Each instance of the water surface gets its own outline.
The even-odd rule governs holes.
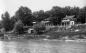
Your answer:
[[[0,41],[0,53],[86,53],[86,43],[84,42],[73,42],[69,41],[71,42],[59,41],[45,40],[20,40],[22,41],[19,40],[17,41]]]

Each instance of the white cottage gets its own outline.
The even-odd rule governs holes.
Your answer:
[[[75,15],[71,15],[73,16],[67,16],[63,18],[62,22],[62,26],[67,27],[72,27],[70,26],[75,25],[75,17],[74,19]]]

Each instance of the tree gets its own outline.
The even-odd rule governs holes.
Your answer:
[[[78,22],[82,23],[86,23],[86,7],[85,7],[81,9],[80,10],[79,14],[77,18]]]
[[[16,18],[22,21],[23,24],[26,25],[31,26],[32,24],[33,17],[32,14],[31,10],[29,8],[21,6],[17,11],[15,15]]]
[[[63,8],[65,16],[66,15],[71,15],[71,12],[70,12],[72,8],[73,7],[67,6]]]
[[[65,15],[63,9],[63,8],[56,6],[55,6],[49,11],[48,11],[50,15],[50,21],[55,25],[59,24],[60,25],[62,18],[66,16]]]
[[[24,29],[23,26],[24,26],[21,20],[17,20],[19,21],[15,22],[15,25],[13,29],[13,32],[17,32],[19,34],[23,34],[24,33]]]
[[[43,32],[47,29],[46,28],[44,25],[40,24],[36,25],[35,24],[34,28],[36,32],[36,34],[40,34],[45,33]]]
[[[9,31],[13,29],[14,24],[10,17],[9,13],[7,12],[6,11],[4,15],[3,13],[1,19],[2,17],[2,27],[5,28],[6,31]]]
[[[33,12],[33,16],[34,16],[37,22],[39,22],[49,17],[46,12],[43,11],[43,10],[39,10],[41,11]]]

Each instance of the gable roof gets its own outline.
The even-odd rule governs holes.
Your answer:
[[[62,19],[67,19],[74,20],[75,18],[74,19],[75,15],[69,16],[65,15],[67,16]]]

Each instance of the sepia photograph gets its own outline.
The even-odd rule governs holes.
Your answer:
[[[0,0],[0,53],[86,53],[86,0]]]

